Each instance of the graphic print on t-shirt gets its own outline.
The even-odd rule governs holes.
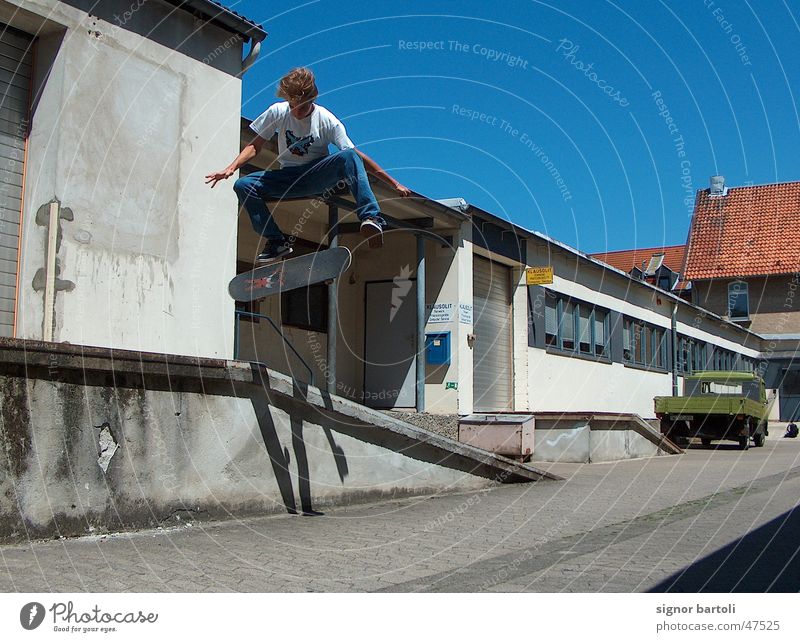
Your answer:
[[[287,149],[294,155],[301,156],[307,154],[309,148],[315,139],[312,134],[301,138],[297,137],[292,130],[287,129],[285,133]]]

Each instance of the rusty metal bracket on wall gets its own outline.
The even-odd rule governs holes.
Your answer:
[[[61,291],[72,291],[75,286],[74,282],[66,280],[59,279],[60,267],[57,261],[57,255],[62,240],[61,220],[74,221],[74,215],[71,209],[62,207],[59,199],[55,198],[49,202],[44,204],[37,210],[36,219],[37,225],[46,226],[47,232],[45,239],[44,253],[45,265],[37,270],[32,283],[34,291],[44,291],[43,304],[43,326],[42,337],[44,341],[52,342],[54,337],[55,319],[55,308],[56,292]]]

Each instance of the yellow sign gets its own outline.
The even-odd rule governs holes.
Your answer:
[[[548,267],[535,267],[526,269],[526,285],[536,285],[553,284],[553,270],[552,265]]]

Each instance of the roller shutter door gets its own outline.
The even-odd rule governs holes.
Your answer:
[[[513,369],[511,277],[509,268],[476,256],[473,262],[473,282],[474,332],[476,336],[473,352],[474,411],[479,412],[513,411]]]
[[[14,325],[20,230],[20,217],[22,200],[23,168],[32,62],[32,37],[0,23],[0,336],[12,336]]]

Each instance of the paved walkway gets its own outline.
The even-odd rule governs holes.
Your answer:
[[[726,444],[714,449],[692,448],[684,455],[606,464],[553,464],[548,467],[567,481],[505,486],[475,493],[410,499],[331,510],[318,517],[282,516],[211,523],[196,522],[158,531],[0,547],[0,591],[8,592],[355,591],[645,591],[653,588],[681,590],[797,590],[800,575],[793,545],[800,537],[794,509],[800,495],[800,440],[786,440],[775,434],[764,447],[743,452]]]

